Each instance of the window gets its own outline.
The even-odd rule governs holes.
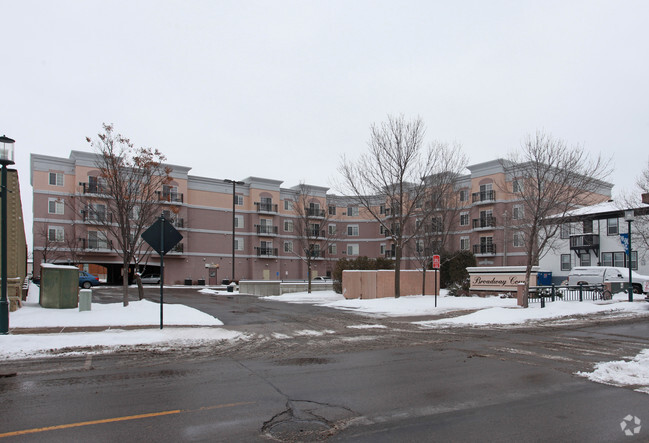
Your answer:
[[[469,224],[469,213],[467,212],[462,212],[460,215],[460,226],[468,226]]]
[[[336,232],[336,225],[334,224],[329,224],[328,227],[328,234],[330,235],[334,235]]]
[[[347,255],[358,255],[359,253],[359,245],[357,244],[350,244],[348,245],[347,246]]]
[[[571,255],[569,254],[561,254],[561,270],[564,271],[570,271],[571,269]]]
[[[328,208],[328,214],[331,215],[336,215],[336,206],[332,205],[329,205]]]
[[[240,237],[235,237],[234,248],[235,250],[239,251],[243,251],[244,249],[244,239]]]
[[[627,256],[625,252],[603,252],[601,255],[601,266],[611,266],[627,268],[628,266]],[[631,258],[631,264],[633,270],[637,270],[638,263],[637,260],[637,251],[632,251]]]
[[[465,202],[469,200],[469,191],[465,189],[459,191],[459,196],[460,202]]]
[[[419,255],[420,254],[424,253],[424,244],[423,240],[417,240],[416,245],[416,251]]]
[[[49,184],[55,186],[63,186],[64,184],[64,177],[63,173],[55,172],[50,172],[49,175]]]
[[[331,255],[336,255],[337,253],[337,246],[336,244],[332,244],[328,246],[328,253]]]
[[[380,225],[380,235],[384,235],[385,233],[385,229],[383,225]]]
[[[385,205],[380,205],[379,208],[379,214],[385,214]]]
[[[285,220],[284,223],[284,231],[287,232],[293,232],[293,221],[291,220]]]
[[[239,206],[243,206],[244,202],[244,199],[242,195],[235,195],[234,197],[234,201],[235,205]]]
[[[560,226],[560,237],[563,239],[568,239],[572,233],[572,226],[567,223]]]
[[[348,225],[347,228],[347,235],[350,236],[359,236],[359,229],[358,225]]]
[[[586,220],[584,221],[583,222],[583,233],[592,233],[593,231],[593,221],[591,220]]]
[[[583,266],[590,266],[591,264],[591,255],[588,253],[583,253],[579,255],[580,261],[580,265]]]
[[[514,232],[513,237],[513,246],[516,247],[523,247],[524,245],[524,233],[520,231],[516,232]]]
[[[434,217],[431,221],[430,233],[442,233],[443,231],[443,221],[441,217]]]
[[[618,218],[610,218],[608,219],[607,220],[607,235],[611,236],[612,235],[616,235],[619,233],[618,224]]]
[[[48,201],[48,213],[52,214],[63,215],[64,213],[64,204],[62,200],[61,199],[53,198],[49,198]]]
[[[293,252],[293,242],[291,241],[285,241],[284,244],[284,252],[288,253]]]
[[[359,212],[358,207],[354,206],[350,206],[347,210],[347,216],[358,216]]]
[[[520,193],[523,191],[523,187],[521,182],[517,179],[514,179],[512,185],[513,193]]]
[[[460,250],[469,250],[470,248],[470,242],[469,237],[461,237],[460,240]]]
[[[109,246],[106,237],[105,233],[98,231],[88,231],[88,249],[108,249]]]
[[[87,207],[87,220],[94,221],[102,222],[107,221],[107,217],[106,206],[103,204],[92,204]]]
[[[64,240],[64,231],[63,227],[59,226],[49,226],[48,229],[48,241],[53,242],[63,242]]]
[[[244,226],[244,216],[242,215],[235,215],[234,222],[234,227],[237,228],[243,228]]]
[[[287,211],[292,211],[293,209],[293,202],[290,200],[284,200],[284,209]]]
[[[520,220],[524,218],[524,210],[522,205],[514,205],[512,209],[512,219],[515,220]]]
[[[386,244],[380,244],[380,255],[383,256],[385,255],[386,249]]]

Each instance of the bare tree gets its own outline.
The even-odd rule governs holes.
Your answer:
[[[352,162],[343,157],[339,170],[343,179],[342,192],[352,196],[387,232],[393,243],[395,256],[395,297],[400,297],[400,269],[402,256],[405,246],[420,233],[421,226],[415,223],[416,217],[427,200],[432,184],[429,179],[443,175],[455,164],[454,160],[463,157],[458,147],[440,143],[432,143],[425,149],[424,144],[425,129],[423,121],[419,117],[407,122],[404,116],[394,117],[388,115],[388,120],[379,125],[372,125],[369,143],[369,152],[361,156],[356,162]],[[376,202],[377,197],[385,201],[387,216],[381,214]]]
[[[637,241],[637,237],[646,248],[638,249],[638,254],[644,257],[649,253],[647,250],[649,247],[649,215],[646,214],[647,210],[645,205],[649,203],[649,161],[646,167],[636,180],[636,187],[630,192],[626,192],[616,200],[616,207],[622,210],[635,209],[635,219],[633,225],[633,241]]]
[[[93,184],[89,184],[90,192],[84,192],[82,202],[85,217],[102,227],[107,247],[112,247],[122,259],[123,279],[123,305],[128,307],[128,282],[129,268],[141,248],[141,235],[155,220],[162,210],[161,201],[176,201],[171,191],[164,192],[164,186],[170,182],[170,168],[164,166],[165,156],[156,149],[146,148],[136,148],[130,140],[119,134],[115,134],[111,124],[103,124],[104,132],[99,134],[97,140],[86,139],[99,156],[95,167],[100,171]],[[109,237],[114,243],[108,242]]]
[[[605,187],[603,181],[610,173],[610,161],[605,159],[600,155],[591,157],[579,146],[569,146],[562,140],[538,130],[535,135],[529,135],[523,142],[520,150],[512,153],[502,163],[511,181],[512,188],[505,191],[514,193],[522,206],[522,212],[517,215],[518,222],[514,235],[518,235],[524,245],[526,256],[525,294],[529,294],[529,281],[532,268],[551,247],[561,223],[546,223],[551,216],[554,221],[564,217],[567,212],[579,206],[597,203],[608,197],[599,192]]]
[[[301,183],[293,188],[295,192],[292,203],[294,215],[293,228],[298,240],[298,246],[291,251],[306,264],[308,281],[307,292],[311,294],[312,272],[313,261],[326,259],[328,248],[338,236],[335,225],[330,223],[331,219],[326,203],[326,196],[316,196],[317,188]]]

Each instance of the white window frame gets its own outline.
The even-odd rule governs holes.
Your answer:
[[[561,270],[562,271],[570,271],[572,267],[571,264],[571,254],[561,254],[560,262]]]
[[[292,253],[293,251],[293,241],[284,241],[284,252],[287,253]]]
[[[244,228],[244,215],[236,214],[234,219],[235,223],[234,222],[235,228]]]
[[[291,200],[285,199],[284,202],[284,210],[288,211],[292,211],[293,209],[293,201]]]
[[[242,195],[236,194],[235,194],[234,198],[236,207],[237,206],[243,206],[244,204],[244,198]]]
[[[469,190],[465,189],[463,189],[459,191],[459,198],[460,202],[464,202],[469,201]]]
[[[242,237],[235,237],[235,248],[233,248],[237,251],[243,251],[244,249],[244,238]]]
[[[387,244],[384,243],[380,244],[380,255],[383,256],[385,255],[386,249],[386,245]]]
[[[524,232],[520,231],[517,231],[513,233],[513,246],[516,247],[523,247],[525,246],[524,241]]]
[[[59,243],[64,242],[65,232],[63,227],[61,226],[48,226],[48,241],[50,242],[54,242]]]
[[[460,226],[469,226],[470,222],[469,224],[470,217],[469,212],[461,212],[460,215]]]
[[[359,244],[348,244],[346,249],[347,251],[347,255],[354,256],[358,256],[359,254]]]
[[[359,225],[347,225],[347,235],[349,236],[353,236],[358,237],[359,235]]]
[[[328,246],[328,253],[331,255],[336,255],[337,253],[337,244],[333,243]]]
[[[284,232],[293,232],[294,230],[294,224],[293,220],[284,220]]]
[[[48,185],[62,187],[64,186],[64,174],[60,172],[49,172],[48,182],[50,184]],[[51,179],[54,177],[54,180]]]
[[[64,215],[64,202],[59,198],[49,198],[48,201],[48,213],[51,214],[60,215]],[[52,204],[54,204],[54,205],[52,208]],[[53,207],[54,210],[52,210]]]
[[[358,206],[349,206],[347,209],[347,216],[358,216],[359,214],[359,210]]]
[[[514,179],[512,183],[512,189],[513,193],[521,193],[523,190],[523,186],[519,179]]]
[[[336,233],[336,224],[329,224],[328,227],[328,234],[331,235],[335,235]]]
[[[466,236],[462,236],[464,237],[460,237],[460,250],[469,250],[470,248],[470,237]]]
[[[515,220],[522,220],[524,217],[524,209],[523,205],[514,205],[512,208],[512,219]]]

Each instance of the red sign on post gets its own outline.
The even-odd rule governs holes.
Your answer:
[[[440,267],[440,256],[438,255],[433,255],[433,266],[432,264],[433,269],[439,269]]]

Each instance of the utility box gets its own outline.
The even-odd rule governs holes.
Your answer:
[[[41,264],[41,278],[39,304],[45,308],[53,308],[60,309],[77,308],[78,304],[79,280],[79,269],[73,266],[67,266],[47,264]]]

